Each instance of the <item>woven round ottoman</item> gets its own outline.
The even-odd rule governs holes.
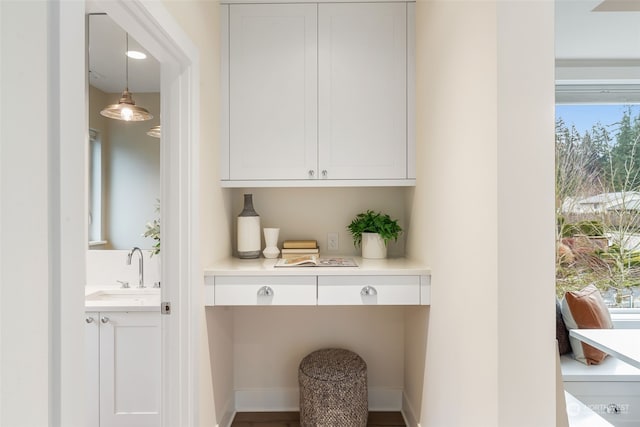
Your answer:
[[[299,366],[298,374],[300,390],[300,427],[366,427],[368,414],[367,375],[367,366],[363,359],[355,353],[344,349],[321,349],[313,352],[304,357]]]

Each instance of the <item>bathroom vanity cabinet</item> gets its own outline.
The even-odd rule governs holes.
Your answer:
[[[159,311],[143,311],[135,312],[115,311],[85,312],[87,395],[87,427],[160,427],[161,383],[161,324]]]

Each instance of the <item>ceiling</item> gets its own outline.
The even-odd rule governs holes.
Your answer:
[[[556,0],[555,26],[557,78],[561,80],[604,80],[626,82],[633,80],[640,81],[640,0]],[[90,84],[106,93],[121,93],[125,86],[125,57],[126,33],[105,14],[91,14],[89,18],[89,52]],[[129,48],[147,53],[147,60],[129,59],[129,88],[132,93],[149,92],[160,92],[160,65],[134,38],[129,37]]]
[[[636,5],[637,0],[631,3],[620,0],[610,0],[603,2],[599,0],[556,0],[555,27],[556,51],[556,59],[588,59],[627,60],[640,58],[640,14],[631,8],[621,11],[621,5]],[[618,11],[601,11],[613,9]]]
[[[125,89],[126,81],[125,73],[126,67],[126,34],[107,14],[90,14],[89,19],[89,68],[90,72],[89,84],[107,93],[120,93]],[[133,94],[145,92],[160,92],[160,64],[136,40],[129,36],[129,49],[141,51],[147,55],[146,59],[141,60],[129,58],[129,89]]]

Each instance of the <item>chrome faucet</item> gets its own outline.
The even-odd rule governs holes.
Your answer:
[[[138,288],[145,288],[144,281],[143,258],[143,254],[140,248],[136,247],[135,247],[128,253],[127,258],[127,265],[131,265],[132,258],[133,254],[137,251],[139,255],[139,281]]]

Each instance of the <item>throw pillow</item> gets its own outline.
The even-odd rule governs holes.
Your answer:
[[[599,291],[594,285],[589,285],[581,290],[568,292],[565,295],[562,302],[562,313],[565,324],[568,329],[608,329],[613,328],[611,317]],[[588,365],[599,364],[604,360],[607,354],[577,339],[570,337],[570,343],[575,359]]]
[[[564,322],[562,314],[560,301],[556,297],[556,338],[558,342],[558,349],[560,355],[571,353],[572,349],[571,348],[568,330]]]

